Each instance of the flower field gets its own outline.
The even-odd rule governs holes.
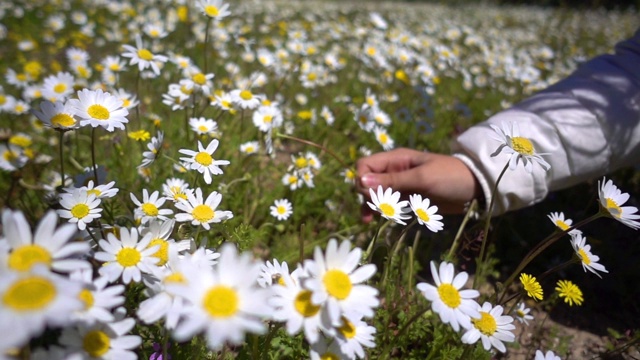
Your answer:
[[[567,314],[591,300],[579,281],[563,272],[568,266],[593,282],[618,276],[600,255],[607,239],[594,240],[587,223],[628,230],[640,227],[632,193],[616,177],[589,184],[593,198],[588,212],[575,212],[573,206],[535,213],[537,242],[518,242],[517,259],[509,258],[489,239],[501,237],[499,222],[474,201],[463,216],[447,216],[420,193],[402,197],[395,189],[378,187],[363,195],[355,190],[357,160],[374,153],[403,147],[449,154],[452,139],[469,127],[565,77],[591,57],[612,51],[615,43],[630,36],[638,27],[637,12],[573,11],[527,7],[453,7],[380,2],[171,0],[167,1],[39,0],[0,3],[0,335],[0,359],[477,359],[508,358],[563,359],[573,354],[570,343],[543,331],[538,316],[558,308]],[[506,164],[503,172],[549,170],[544,149],[533,152],[528,135],[507,124],[495,130],[495,161]],[[599,352],[620,355],[633,349],[640,337],[631,329]],[[362,206],[378,214],[371,224],[361,222]],[[556,253],[553,262],[539,264],[551,249]],[[517,335],[535,332],[536,342]],[[558,260],[558,245],[568,256]]]

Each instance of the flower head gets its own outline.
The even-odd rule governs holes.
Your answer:
[[[129,122],[126,117],[129,113],[127,109],[123,107],[123,101],[107,92],[103,92],[101,89],[95,90],[84,89],[77,92],[78,98],[69,100],[70,105],[75,112],[75,114],[80,120],[80,126],[90,125],[93,127],[103,126],[107,131],[113,132],[116,127],[124,131],[125,128],[124,124]]]
[[[278,220],[282,221],[286,220],[290,217],[293,212],[292,206],[291,202],[287,199],[278,199],[280,200],[275,200],[274,205],[270,206],[270,214]]]
[[[486,302],[478,309],[481,316],[471,319],[473,327],[466,331],[460,340],[464,343],[469,344],[474,344],[479,339],[481,339],[484,349],[488,351],[493,347],[502,353],[506,352],[506,348],[502,342],[514,342],[515,336],[511,330],[515,329],[512,316],[503,315],[503,307],[497,304],[494,308],[490,303]]]
[[[572,236],[571,244],[576,254],[580,260],[584,270],[587,271],[587,270],[595,274],[599,277],[601,277],[598,271],[608,273],[606,269],[603,265],[598,263],[599,257],[590,252],[591,246],[586,243],[586,238],[580,234]]]
[[[179,152],[188,156],[179,159],[188,164],[190,169],[198,171],[204,175],[204,179],[207,184],[211,184],[212,180],[212,175],[219,175],[223,173],[222,169],[218,166],[224,165],[228,165],[231,163],[227,160],[217,160],[213,158],[213,154],[219,145],[219,141],[217,139],[213,139],[206,148],[198,140],[198,152],[186,149],[180,149]]]
[[[368,206],[373,210],[380,213],[383,217],[387,219],[406,226],[406,222],[402,221],[410,218],[411,217],[406,215],[405,209],[409,203],[408,201],[400,201],[400,192],[394,192],[390,187],[383,191],[382,185],[379,185],[376,193],[373,189],[369,189],[371,200],[371,202],[367,202]]]
[[[79,230],[85,230],[87,225],[91,223],[92,221],[101,217],[102,209],[97,207],[100,205],[101,201],[96,195],[80,188],[79,188],[70,193],[62,193],[60,196],[60,204],[63,208],[56,211],[60,217],[68,219],[72,223],[77,223]]]
[[[100,240],[99,245],[102,251],[98,251],[94,256],[97,260],[104,262],[103,266],[99,268],[99,275],[106,276],[111,283],[121,277],[124,283],[128,285],[131,281],[138,282],[142,280],[142,273],[152,274],[159,259],[152,255],[158,251],[158,246],[148,247],[152,238],[152,234],[146,234],[139,242],[139,236],[136,228],[129,229],[120,228],[120,240],[112,233],[107,233],[107,240]]]
[[[550,166],[541,156],[546,154],[537,153],[532,141],[528,138],[520,136],[519,126],[517,122],[511,122],[510,125],[503,122],[501,128],[495,125],[491,124],[492,129],[497,133],[493,138],[501,143],[497,150],[491,156],[496,156],[503,152],[510,156],[509,167],[511,170],[515,170],[519,161],[522,161],[525,170],[530,173],[532,172],[532,162],[537,162],[545,171],[549,170]]]
[[[562,231],[565,231],[569,229],[573,223],[571,219],[565,219],[563,212],[552,212],[547,215],[553,224]],[[583,233],[579,229],[574,229],[568,232],[570,235],[579,234]]]
[[[70,130],[78,128],[79,125],[75,117],[76,110],[72,107],[70,102],[63,103],[61,102],[55,102],[45,101],[40,104],[40,110],[33,110],[33,112],[36,116],[45,126],[60,130]]]
[[[600,207],[611,217],[636,230],[640,228],[640,222],[636,220],[640,218],[640,214],[637,214],[638,210],[636,207],[628,206],[623,207],[622,205],[627,202],[630,197],[629,193],[623,193],[613,184],[612,180],[604,181],[607,179],[603,178],[602,183],[598,182],[598,186]]]
[[[582,292],[578,286],[568,280],[558,280],[555,290],[557,291],[560,298],[564,298],[565,303],[567,303],[572,307],[574,303],[577,305],[581,305],[584,301]]]
[[[435,206],[430,206],[430,200],[427,198],[422,199],[422,196],[418,194],[414,194],[409,197],[410,198],[409,202],[410,206],[417,218],[419,225],[425,225],[431,232],[437,232],[443,229],[443,223],[439,220],[443,219],[441,215],[436,214],[438,207],[434,205]]]
[[[528,274],[522,273],[520,276],[520,280],[523,286],[525,291],[529,297],[533,298],[536,300],[543,300],[543,290],[540,284],[536,279],[536,278]]]
[[[527,308],[524,302],[520,302],[518,305],[517,309],[514,309],[513,314],[515,318],[516,319],[522,323],[528,325],[528,321],[533,319],[534,317],[533,316],[529,314],[531,310],[530,308]]]
[[[207,199],[203,199],[202,190],[199,188],[195,188],[195,194],[191,193],[187,194],[187,200],[181,199],[174,205],[179,209],[185,212],[183,213],[177,213],[174,218],[179,222],[191,221],[192,225],[201,225],[207,230],[211,229],[209,223],[217,223],[232,218],[234,214],[230,211],[216,210],[222,199],[222,195],[215,191],[208,195]]]

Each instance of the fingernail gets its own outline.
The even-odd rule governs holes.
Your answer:
[[[361,179],[362,185],[369,188],[373,188],[379,185],[379,184],[378,180],[376,176],[372,174],[365,174]]]

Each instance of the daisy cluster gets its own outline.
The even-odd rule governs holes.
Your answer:
[[[310,358],[367,358],[381,332],[372,325],[382,300],[372,282],[377,270],[350,241],[329,240],[355,228],[353,216],[360,205],[350,189],[356,175],[350,166],[360,156],[398,146],[437,147],[433,130],[446,135],[564,77],[587,57],[610,50],[608,39],[621,39],[636,27],[636,16],[592,12],[556,17],[548,10],[475,8],[459,13],[438,5],[421,12],[410,6],[303,2],[198,0],[194,1],[56,1],[0,2],[0,45],[4,50],[0,71],[0,191],[3,210],[0,249],[0,357],[132,359],[152,347],[166,354],[167,341],[184,343],[203,338],[209,351],[234,351],[246,343],[247,334],[264,335],[283,323],[284,332],[308,343]],[[504,351],[503,342],[512,341],[510,319],[499,305],[475,304],[476,290],[461,290],[468,275],[454,272],[451,262],[430,266],[436,285],[418,285],[444,323],[465,331],[462,341]],[[390,188],[372,189],[370,207],[394,223],[405,224],[411,217],[434,233],[444,229],[437,207],[417,193],[404,200]],[[547,164],[514,124],[495,129],[501,145],[496,154],[509,154],[511,167]],[[600,199],[603,212],[629,226],[637,228],[637,209],[624,205],[629,196],[603,180]],[[267,246],[286,254],[292,245],[291,234],[299,235],[300,249],[315,250],[290,273],[286,262],[263,262],[250,254]],[[583,238],[576,238],[573,245],[587,271],[605,272]],[[529,321],[528,309],[521,305],[517,317]],[[346,160],[338,166],[327,157],[332,153]],[[471,99],[487,100],[479,109],[471,106]],[[557,216],[552,222],[571,226],[570,220]],[[493,91],[502,94],[499,101],[491,101]],[[567,295],[572,287],[563,283]]]

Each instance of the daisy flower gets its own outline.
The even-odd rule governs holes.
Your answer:
[[[163,142],[164,138],[164,133],[159,130],[157,136],[151,138],[151,141],[147,145],[148,151],[143,151],[143,159],[141,165],[138,166],[138,168],[142,168],[150,166],[156,159],[162,147]]]
[[[293,214],[292,206],[291,202],[287,199],[278,199],[280,200],[275,200],[274,205],[270,206],[270,214],[278,220],[282,221],[287,219]]]
[[[60,337],[60,344],[66,347],[67,352],[82,359],[111,359],[134,360],[138,358],[135,351],[142,344],[142,339],[137,335],[125,335],[132,330],[136,323],[135,319],[129,318],[109,323],[98,323],[91,325],[80,324],[74,327],[69,327],[64,329]]]
[[[175,296],[184,297],[187,303],[183,311],[183,317],[173,332],[175,339],[179,341],[184,341],[190,339],[195,335],[204,331],[209,349],[215,350],[219,349],[227,342],[236,345],[243,343],[246,332],[261,334],[266,331],[264,320],[273,312],[267,301],[270,292],[257,286],[257,280],[260,270],[260,263],[254,261],[249,253],[238,254],[234,244],[224,243],[221,248],[219,261],[214,270],[204,271],[194,266],[185,266],[182,273],[187,283],[167,284],[167,291]]]
[[[514,309],[515,320],[516,319],[522,323],[529,325],[528,321],[533,319],[534,317],[533,316],[529,314],[531,310],[532,309],[526,307],[524,302],[520,302],[518,305],[517,309]]]
[[[547,215],[553,224],[561,230],[565,231],[570,228],[573,223],[571,219],[565,219],[563,212],[553,212]],[[575,235],[582,234],[581,230],[575,229],[569,231],[569,235]]]
[[[627,193],[623,193],[613,184],[612,180],[605,181],[604,177],[601,184],[598,180],[598,187],[600,207],[604,211],[611,217],[636,230],[640,228],[640,222],[636,220],[640,218],[640,214],[637,214],[638,210],[636,207],[628,206],[622,207],[622,205],[628,201],[631,196]]]
[[[384,151],[386,151],[390,150],[394,148],[394,141],[389,135],[386,129],[382,127],[378,126],[377,125],[374,129],[374,133],[377,141],[382,146]]]
[[[97,199],[113,198],[119,191],[119,189],[113,187],[115,184],[115,180],[107,184],[94,186],[94,181],[90,179],[87,185],[80,188],[80,189],[84,190],[89,194],[95,195]],[[73,188],[71,189],[64,189],[68,192],[73,192]]]
[[[311,345],[318,341],[322,327],[321,318],[321,306],[315,304],[311,301],[312,293],[311,291],[302,287],[301,269],[297,269],[291,274],[287,273],[281,273],[278,282],[281,286],[275,286],[271,288],[273,296],[269,298],[269,304],[274,307],[273,316],[274,320],[286,323],[286,330],[289,335],[293,336],[303,330],[306,339]]]
[[[545,353],[544,353],[540,350],[536,350],[535,356],[535,360],[562,360],[561,357],[557,356],[553,351],[549,350]]]
[[[6,349],[10,347],[20,347],[28,343],[31,337],[39,336],[47,326],[64,326],[70,323],[72,313],[82,308],[82,303],[79,298],[81,283],[71,281],[66,278],[48,271],[45,266],[37,265],[29,272],[0,271],[0,334],[0,349]]]
[[[151,235],[151,241],[147,247],[151,247],[158,246],[157,251],[152,256],[159,259],[157,266],[162,266],[168,263],[169,257],[170,249],[175,249],[178,253],[189,249],[191,245],[189,240],[184,240],[177,242],[170,237],[174,229],[175,219],[169,219],[165,221],[154,220],[150,221],[149,226],[141,231],[141,236]]]
[[[590,252],[591,246],[586,243],[586,238],[581,235],[583,234],[573,235],[571,239],[571,244],[576,254],[580,260],[584,270],[586,272],[587,270],[595,274],[599,277],[601,277],[598,271],[608,273],[606,269],[603,265],[598,263],[599,257]]]
[[[271,105],[269,106],[261,106],[256,109],[253,114],[252,117],[253,124],[262,132],[266,132],[270,129],[277,128],[281,126],[283,122],[283,116],[281,112],[278,107]]]
[[[240,145],[240,152],[241,152],[247,155],[253,154],[257,153],[260,149],[259,143],[256,141],[250,141]]]
[[[138,64],[139,71],[142,71],[150,67],[156,76],[160,75],[160,69],[158,63],[164,63],[169,59],[163,55],[153,54],[149,49],[145,47],[139,34],[137,34],[135,39],[136,45],[135,47],[127,44],[121,45],[126,51],[121,55],[126,58],[130,58],[129,65],[134,65]]]
[[[211,184],[212,180],[212,175],[219,175],[224,173],[219,166],[224,165],[228,165],[231,163],[227,160],[216,160],[213,158],[213,154],[217,148],[219,143],[218,139],[213,139],[205,149],[200,141],[198,141],[198,152],[186,149],[180,149],[179,152],[190,157],[182,157],[179,159],[188,164],[191,170],[196,170],[204,175],[204,179],[207,184]]]
[[[376,328],[363,321],[359,315],[347,315],[341,317],[342,323],[339,327],[335,328],[336,337],[335,338],[339,345],[343,353],[352,359],[360,358],[364,359],[366,358],[364,348],[375,348],[375,338]]]
[[[459,290],[464,286],[468,279],[468,275],[465,271],[455,275],[453,263],[441,262],[438,270],[434,261],[430,261],[430,265],[432,276],[434,280],[435,286],[427,283],[421,283],[417,284],[417,288],[421,291],[426,299],[432,302],[432,308],[434,312],[438,313],[443,323],[449,323],[455,331],[459,331],[461,325],[465,329],[471,328],[471,317],[477,318],[481,317],[478,311],[479,306],[475,300],[479,295],[479,291],[471,289]]]
[[[217,134],[218,128],[217,122],[211,119],[207,119],[203,117],[198,118],[192,118],[188,121],[191,128],[196,134],[201,135],[205,135],[214,136]]]
[[[231,14],[228,10],[229,6],[227,3],[223,3],[222,0],[199,0],[197,4],[201,11],[209,18],[219,21],[225,17],[229,16]]]
[[[362,255],[362,250],[356,246],[352,251],[350,241],[346,240],[339,245],[336,239],[331,239],[328,244],[324,255],[319,246],[314,249],[314,258],[305,262],[305,268],[309,275],[304,281],[303,286],[312,292],[311,300],[313,304],[320,305],[325,328],[341,325],[341,317],[344,312],[362,315],[369,318],[374,316],[374,309],[379,305],[378,290],[363,283],[369,279],[376,273],[376,266],[372,264],[358,266]]]
[[[410,219],[410,216],[404,215],[406,213],[404,209],[409,205],[409,201],[399,201],[401,195],[400,192],[394,192],[390,187],[383,191],[382,185],[379,185],[377,189],[377,194],[371,187],[369,190],[371,201],[366,204],[373,210],[380,213],[383,217],[387,219],[403,225],[407,224],[402,220]]]
[[[540,284],[535,277],[525,273],[521,273],[519,279],[522,284],[524,289],[528,296],[537,300],[543,300],[543,290]]]
[[[477,308],[481,316],[475,317],[471,320],[473,327],[466,331],[462,336],[461,341],[466,344],[475,344],[480,338],[484,349],[488,351],[493,347],[502,353],[506,352],[506,348],[503,342],[511,342],[515,341],[515,336],[511,330],[515,329],[512,316],[503,315],[503,307],[499,305],[493,307],[489,302],[485,302],[481,307]]]
[[[159,246],[147,247],[152,239],[151,234],[148,234],[139,241],[137,228],[133,228],[129,230],[125,228],[120,228],[120,240],[112,233],[107,233],[107,240],[99,240],[99,245],[102,251],[98,251],[94,256],[95,259],[104,263],[99,269],[99,274],[108,278],[110,282],[115,282],[120,276],[125,284],[129,284],[132,280],[135,282],[141,282],[143,272],[151,275],[159,259],[152,255],[157,252]]]
[[[310,345],[309,351],[310,359],[313,360],[338,359],[351,359],[342,350],[339,343],[332,338],[328,338],[324,336],[320,336],[318,340]]]
[[[422,196],[419,194],[414,194],[410,196],[409,204],[411,208],[416,216],[419,224],[424,225],[431,231],[435,233],[443,229],[443,223],[440,221],[443,217],[440,215],[436,214],[438,207],[434,205],[435,206],[430,206],[430,200],[427,198],[422,199]]]
[[[123,71],[125,67],[125,63],[121,60],[119,56],[115,55],[116,56],[106,56],[101,62],[105,69],[115,73]]]
[[[64,193],[60,194],[60,205],[64,208],[62,209],[56,210],[59,216],[66,219],[71,223],[77,223],[78,229],[81,230],[85,230],[88,223],[89,225],[92,221],[101,217],[102,209],[98,207],[102,201],[93,194],[89,194],[88,191],[79,188],[70,193]]]
[[[503,152],[510,156],[509,167],[511,170],[515,170],[519,161],[522,161],[524,167],[527,172],[532,173],[532,162],[537,162],[545,171],[549,170],[550,166],[541,156],[546,154],[537,153],[531,140],[525,137],[520,136],[519,126],[517,122],[505,123],[504,121],[501,128],[492,124],[489,126],[497,133],[492,137],[501,143],[497,150],[491,156],[496,156]]]
[[[288,264],[285,262],[279,263],[277,259],[273,259],[273,264],[269,261],[265,262],[261,267],[261,271],[258,279],[256,280],[261,287],[266,288],[276,284],[285,286],[284,280],[284,276],[289,274]]]
[[[356,175],[356,173],[352,170],[348,168],[347,169],[343,169],[340,173],[340,175],[344,177],[344,182],[347,183],[351,184],[355,183]]]
[[[4,236],[8,246],[8,256],[6,260],[9,269],[21,272],[27,272],[37,265],[42,265],[51,270],[68,273],[76,269],[89,269],[91,266],[88,261],[78,258],[90,250],[88,243],[70,241],[77,232],[77,227],[72,224],[67,224],[57,227],[58,217],[54,211],[48,211],[40,221],[33,235],[29,225],[22,212],[5,209],[2,215],[2,225]]]
[[[69,102],[77,117],[80,118],[80,126],[90,125],[94,128],[100,126],[104,127],[107,131],[112,132],[116,128],[124,130],[125,128],[124,124],[129,122],[126,117],[129,113],[127,109],[122,107],[123,101],[107,92],[104,92],[100,89],[94,90],[84,89],[77,92],[78,99],[70,99]]]
[[[188,197],[187,195],[193,193],[193,190],[189,189],[189,185],[183,180],[178,178],[168,178],[162,186],[165,199],[175,202],[177,202],[182,199],[187,201]]]
[[[257,95],[252,93],[250,89],[240,90],[241,89],[231,90],[230,95],[233,103],[242,109],[251,110],[256,109],[261,103],[264,97],[263,95]]]
[[[63,102],[74,92],[74,85],[75,79],[69,72],[60,72],[55,75],[51,75],[45,78],[41,91],[42,93],[42,97],[52,102],[60,101]]]
[[[583,303],[583,294],[579,287],[570,281],[568,280],[558,280],[555,290],[557,291],[560,298],[564,298],[564,302],[569,304],[572,307],[574,303],[579,306]]]
[[[101,276],[93,280],[93,269],[73,271],[70,275],[70,279],[84,284],[84,288],[80,291],[79,298],[83,304],[83,308],[73,313],[72,317],[74,321],[79,321],[90,325],[96,322],[111,322],[115,319],[112,313],[113,309],[123,304],[125,299],[123,295],[125,289],[124,285],[120,284],[109,286],[108,278]]]
[[[143,224],[155,219],[166,220],[168,219],[167,215],[173,214],[173,211],[169,209],[161,209],[167,199],[160,196],[159,191],[154,191],[150,196],[146,189],[143,189],[143,195],[142,202],[138,200],[136,196],[132,193],[130,193],[130,197],[133,202],[137,206],[134,211],[135,218],[141,218]]]
[[[187,194],[187,200],[182,199],[174,205],[179,209],[185,212],[183,213],[177,213],[174,218],[179,222],[191,221],[191,224],[196,226],[200,225],[207,230],[211,229],[209,223],[218,223],[225,220],[231,219],[233,215],[232,211],[216,210],[222,199],[222,195],[215,191],[208,195],[208,197],[204,201],[201,188],[195,188],[195,194]]]
[[[28,158],[20,147],[12,144],[7,145],[4,143],[0,143],[0,168],[6,171],[12,172],[21,168],[28,162]]]

